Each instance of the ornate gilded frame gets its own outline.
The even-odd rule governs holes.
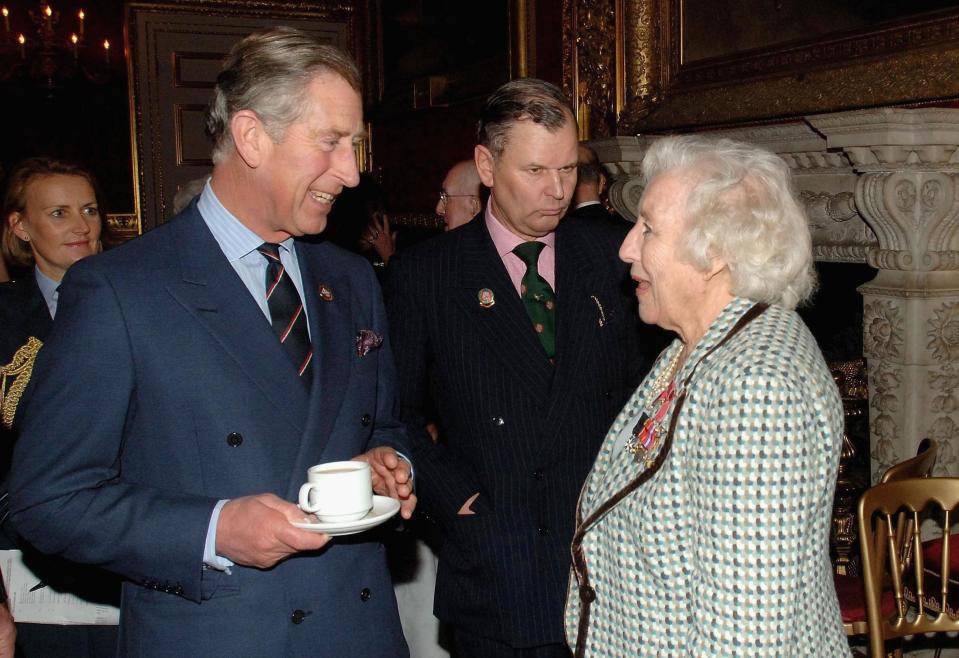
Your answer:
[[[626,98],[616,132],[623,134],[770,120],[806,114],[887,105],[924,103],[959,98],[959,8],[899,21],[880,28],[827,36],[821,40],[755,50],[735,56],[684,63],[682,59],[682,24],[683,0],[624,0]]]

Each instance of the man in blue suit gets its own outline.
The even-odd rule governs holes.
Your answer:
[[[105,567],[124,576],[119,653],[126,656],[407,656],[381,544],[359,535],[341,541],[292,526],[304,515],[290,502],[312,464],[354,458],[371,463],[375,491],[402,500],[401,516],[409,518],[415,504],[404,431],[394,416],[393,371],[380,293],[371,268],[359,258],[326,244],[293,239],[322,232],[336,195],[359,181],[353,150],[363,130],[359,74],[348,56],[293,29],[279,28],[251,35],[235,46],[219,75],[207,125],[215,141],[213,176],[195,203],[167,224],[125,246],[72,268],[61,288],[58,320],[39,357],[12,469],[12,519],[24,536],[42,551]]]

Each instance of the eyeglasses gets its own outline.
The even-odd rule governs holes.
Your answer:
[[[439,194],[439,202],[445,205],[450,198],[479,198],[479,195],[461,194],[449,194],[442,190]]]

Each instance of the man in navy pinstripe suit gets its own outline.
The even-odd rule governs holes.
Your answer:
[[[434,613],[452,627],[456,656],[567,656],[562,625],[576,497],[611,421],[639,380],[638,324],[625,267],[616,256],[625,231],[611,224],[564,217],[576,183],[577,135],[572,111],[559,89],[541,80],[523,79],[505,84],[488,99],[481,116],[475,159],[483,184],[492,189],[487,207],[471,222],[396,257],[388,309],[398,368],[401,414],[409,430],[418,469],[418,492],[422,509],[441,531],[442,540]],[[526,288],[534,279],[547,295],[548,321],[534,318]],[[429,408],[436,409],[442,438],[434,444],[425,428]],[[513,252],[533,247],[532,263]]]

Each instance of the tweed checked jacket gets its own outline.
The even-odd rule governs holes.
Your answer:
[[[828,533],[843,426],[841,400],[814,339],[796,313],[772,306],[700,364],[688,386],[688,395],[676,428],[672,448],[660,471],[601,518],[584,537],[583,547],[596,599],[591,608],[587,656],[765,656],[828,657],[849,655],[829,566]],[[682,344],[677,340],[667,349],[611,427],[581,496],[582,519],[636,477],[645,466],[623,450],[623,436],[629,434],[639,418],[653,382]],[[718,343],[752,305],[751,301],[737,297],[726,307],[694,349],[676,380],[678,388],[712,346]],[[575,646],[580,604],[574,575],[567,602],[566,625],[569,644]]]

